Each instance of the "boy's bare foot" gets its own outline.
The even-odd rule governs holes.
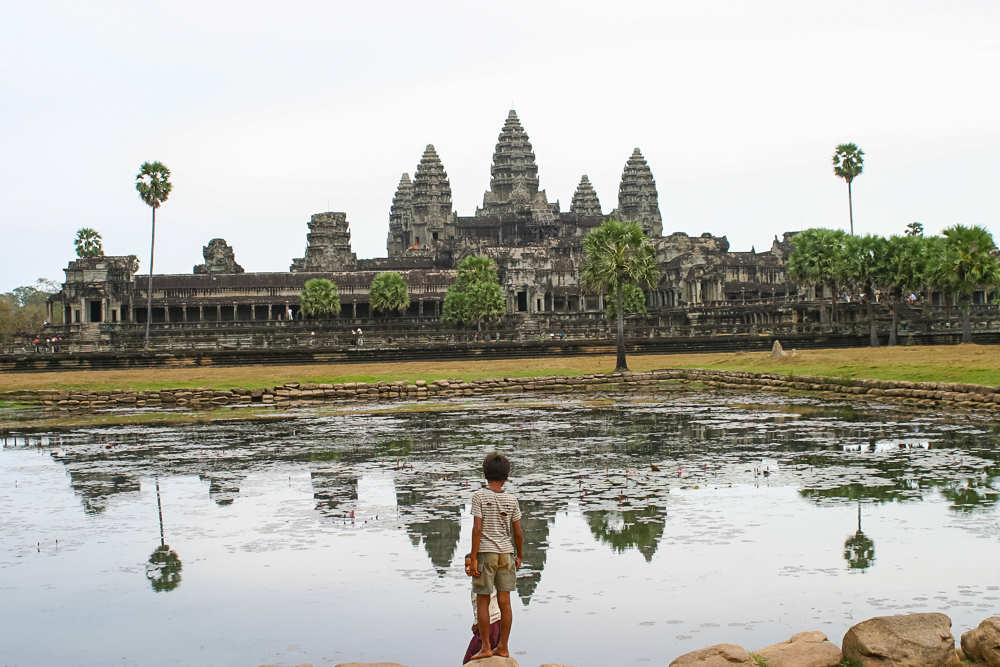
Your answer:
[[[474,655],[469,659],[472,661],[493,657],[494,653],[484,648],[478,653]]]
[[[498,656],[502,657],[509,658],[510,656],[509,650],[507,646],[498,646],[492,650],[492,654]]]

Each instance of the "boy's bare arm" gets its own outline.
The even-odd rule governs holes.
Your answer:
[[[482,517],[474,517],[474,522],[472,535],[471,564],[472,576],[477,579],[480,575],[478,568],[478,553],[482,533],[483,521]]]
[[[513,522],[513,535],[516,551],[516,566],[519,570],[523,560],[523,534],[519,520]]]

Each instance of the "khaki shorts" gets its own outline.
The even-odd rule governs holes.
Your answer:
[[[472,579],[473,593],[480,595],[491,595],[495,590],[502,591],[514,591],[516,587],[516,571],[514,554],[486,553],[479,553],[477,560],[480,577]]]

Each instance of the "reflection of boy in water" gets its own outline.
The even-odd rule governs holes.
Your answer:
[[[499,641],[501,613],[497,600],[496,590],[490,595],[489,612],[490,628],[489,633],[491,649],[496,649]],[[478,606],[476,593],[472,591],[471,598],[474,621],[472,628],[473,636],[463,660],[463,664],[470,662],[472,656],[477,654],[482,647],[482,640],[478,626]],[[471,553],[465,555],[465,571],[468,576],[472,576]]]

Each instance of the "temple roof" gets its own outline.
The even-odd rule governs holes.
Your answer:
[[[452,193],[448,176],[439,157],[436,152],[434,146],[429,144],[426,148],[416,171],[413,183],[413,213],[416,223],[436,223],[442,226],[446,217],[452,216]]]
[[[658,236],[662,233],[662,219],[658,205],[658,196],[655,181],[648,165],[639,148],[635,148],[623,171],[619,193],[619,202],[616,212],[619,219],[626,222],[639,222],[647,233]]]
[[[484,197],[483,209],[490,215],[507,209],[511,204],[530,205],[535,199],[539,191],[538,169],[531,143],[520,122],[515,111],[511,109],[498,138],[493,158],[490,189]]]
[[[570,208],[570,212],[574,214],[586,216],[602,216],[601,206],[597,195],[587,175],[583,175],[576,191],[573,196]]]

